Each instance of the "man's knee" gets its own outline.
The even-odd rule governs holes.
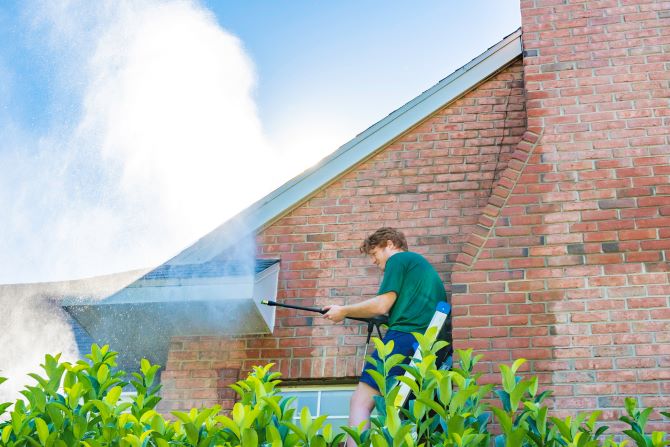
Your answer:
[[[366,384],[360,381],[351,398],[350,405],[351,409],[364,409],[370,412],[374,406],[374,395],[380,395],[378,391]]]

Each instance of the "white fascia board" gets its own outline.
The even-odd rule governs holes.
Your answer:
[[[426,91],[366,130],[324,159],[312,168],[299,175],[220,226],[172,259],[167,263],[195,263],[210,259],[225,250],[238,237],[231,237],[231,233],[248,235],[256,232],[268,225],[302,202],[315,192],[375,153],[379,149],[448,103],[458,98],[507,65],[522,54],[521,30],[519,29]]]

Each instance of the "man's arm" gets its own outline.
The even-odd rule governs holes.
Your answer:
[[[348,317],[367,318],[383,315],[388,313],[395,302],[397,294],[392,291],[366,300],[359,303],[341,306],[337,305],[328,305],[323,308],[329,311],[323,317],[337,323]]]

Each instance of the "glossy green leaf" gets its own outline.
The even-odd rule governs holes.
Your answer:
[[[370,375],[377,385],[382,395],[386,393],[386,379],[382,374],[377,371],[370,369],[367,370],[367,371],[369,375]]]
[[[105,364],[100,365],[100,366],[96,375],[97,381],[101,384],[105,382],[108,379],[109,375],[109,367]]]
[[[371,439],[373,447],[389,447],[389,446],[385,438],[381,435],[377,433],[373,433],[371,436]]]
[[[271,447],[283,447],[282,437],[277,428],[273,425],[268,425],[266,429],[266,436],[267,440],[271,443]]]
[[[238,425],[231,419],[226,416],[222,415],[215,417],[216,421],[220,423],[226,428],[232,431],[238,439],[241,439],[241,432]]]
[[[14,404],[10,402],[8,402],[0,404],[0,416],[4,413],[6,409],[10,407],[10,406]]]
[[[2,429],[2,433],[1,437],[3,444],[7,444],[9,440],[12,433],[12,427],[11,425],[7,425]]]
[[[183,412],[177,411],[172,411],[171,413],[175,416],[181,421],[185,424],[187,423],[191,423],[193,422],[189,414]]]
[[[373,337],[372,340],[375,345],[379,358],[383,360],[384,359],[389,356],[389,354],[393,351],[394,345],[394,341],[390,340],[388,343],[384,344],[382,340],[376,337]]]
[[[128,434],[122,438],[123,440],[133,447],[140,447],[141,445],[140,439],[137,436],[133,434]]]
[[[41,443],[45,446],[49,434],[49,430],[46,422],[42,419],[37,416],[34,420],[37,433]]]
[[[188,422],[190,423],[183,423],[183,428],[190,443],[194,445],[198,445],[199,435],[199,430],[198,428],[193,425],[195,424]]]

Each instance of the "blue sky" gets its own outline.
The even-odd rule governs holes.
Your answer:
[[[354,133],[374,122],[428,88],[520,26],[519,9],[517,0],[442,1],[310,1],[252,2],[217,1],[207,2],[221,25],[241,38],[245,47],[256,64],[259,78],[258,91],[261,117],[269,133],[281,132],[281,126],[290,119],[282,117],[284,110],[295,111],[302,115],[319,108],[319,116],[352,122]]]
[[[60,280],[103,274],[160,264],[237,212],[285,182],[460,67],[520,26],[518,0],[422,1],[226,1],[137,1],[30,0],[1,3],[0,17],[0,204],[5,215],[0,224],[0,283]]]

